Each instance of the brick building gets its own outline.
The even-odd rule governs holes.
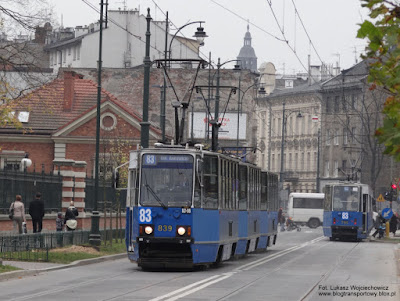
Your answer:
[[[14,118],[18,119],[21,124],[21,128],[6,127],[0,128],[0,169],[16,170],[21,168],[21,160],[28,154],[33,163],[26,171],[30,172],[43,166],[44,172],[56,171],[60,170],[63,177],[62,208],[67,207],[70,200],[74,198],[76,207],[82,211],[85,206],[85,177],[94,173],[97,102],[97,85],[94,81],[86,79],[81,75],[71,71],[66,71],[59,78],[25,96],[13,109]],[[123,157],[140,142],[140,125],[141,119],[138,113],[124,102],[104,89],[101,91],[100,142],[100,175],[111,172],[114,167],[126,161]],[[150,130],[150,144],[160,139],[160,131],[151,125]]]

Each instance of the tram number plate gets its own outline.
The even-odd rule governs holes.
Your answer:
[[[191,208],[182,208],[182,213],[185,214],[190,214],[191,212]]]
[[[343,221],[342,223],[345,225],[349,224],[348,223],[348,221]]]
[[[158,231],[161,232],[171,232],[173,227],[170,225],[158,225],[157,228]]]

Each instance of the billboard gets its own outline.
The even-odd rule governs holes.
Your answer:
[[[218,138],[222,140],[237,140],[238,117],[238,113],[226,113],[225,115],[221,114],[219,118],[219,123],[221,123],[219,130]],[[193,134],[194,138],[203,139],[207,137],[206,133],[207,129],[207,117],[205,112],[194,112],[193,115]],[[239,140],[246,140],[247,117],[247,113],[239,114]],[[191,137],[192,121],[192,115],[193,114],[189,113],[188,130],[188,137]],[[208,133],[211,139],[211,124],[209,124]],[[213,116],[209,118],[213,118],[214,114],[210,114]]]

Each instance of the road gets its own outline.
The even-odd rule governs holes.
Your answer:
[[[0,300],[18,301],[29,300],[148,300],[156,301],[175,300],[305,300],[400,300],[399,283],[397,272],[395,255],[398,249],[397,244],[372,242],[332,242],[322,236],[322,229],[303,228],[301,232],[287,232],[279,233],[277,244],[265,252],[250,255],[243,259],[226,262],[219,267],[195,271],[165,271],[151,272],[143,271],[125,259],[43,273],[39,275],[6,281],[0,283]]]

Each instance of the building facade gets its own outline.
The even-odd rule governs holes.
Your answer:
[[[129,68],[143,64],[143,59],[145,55],[145,47],[147,24],[146,16],[142,14],[137,10],[108,10],[108,19],[103,26],[102,61],[102,66],[106,68]],[[87,26],[79,26],[75,28],[60,28],[54,31],[47,37],[45,50],[49,51],[50,61],[50,67],[57,73],[60,68],[97,68],[97,64],[99,51],[99,23],[95,23]],[[165,22],[152,21],[150,27],[150,59],[152,60],[164,58],[165,48]],[[199,43],[195,40],[182,37],[178,37],[173,40],[171,47],[171,58],[199,58]],[[168,33],[168,46],[173,36]]]

